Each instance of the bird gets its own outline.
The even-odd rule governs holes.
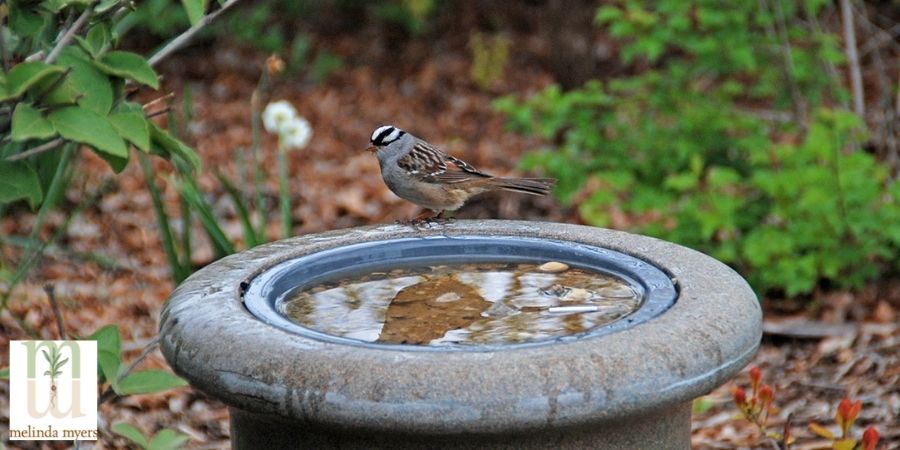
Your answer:
[[[393,125],[384,125],[375,129],[371,136],[368,151],[374,153],[378,160],[383,180],[390,190],[399,197],[426,209],[408,222],[415,223],[440,220],[445,211],[455,211],[462,207],[471,197],[487,191],[502,190],[541,196],[549,194],[557,180],[552,178],[525,178],[497,177],[480,171],[470,164],[446,153],[425,141]]]

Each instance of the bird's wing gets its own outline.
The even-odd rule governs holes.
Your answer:
[[[439,175],[446,172],[448,168],[445,162],[445,155],[439,150],[431,146],[424,141],[418,140],[415,144],[412,150],[397,160],[397,165],[404,170],[410,175],[423,180]]]
[[[450,184],[463,182],[477,178],[490,178],[491,176],[480,171],[473,166],[458,158],[446,154],[440,150],[424,141],[418,140],[411,151],[406,155],[398,160],[398,166],[405,170],[411,175],[416,177],[425,182],[436,183],[446,183]]]

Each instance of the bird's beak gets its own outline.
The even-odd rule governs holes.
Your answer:
[[[371,145],[367,147],[366,150],[372,153],[375,153],[378,149],[376,146],[372,145]]]

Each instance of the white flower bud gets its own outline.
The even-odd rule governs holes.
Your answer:
[[[281,133],[282,144],[291,149],[303,149],[309,142],[312,135],[312,129],[308,121],[302,117],[298,116],[290,121],[282,124]]]
[[[282,100],[267,105],[262,115],[262,119],[265,129],[270,133],[276,134],[281,132],[282,127],[287,123],[293,121],[297,116],[296,110],[289,102]]]

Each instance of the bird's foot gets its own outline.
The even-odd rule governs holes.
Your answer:
[[[405,220],[399,220],[395,222],[404,225],[408,225],[418,230],[424,230],[432,228],[434,226],[440,226],[452,222],[454,218],[447,218],[443,217],[443,211],[441,211],[436,214],[426,211],[411,219]]]

